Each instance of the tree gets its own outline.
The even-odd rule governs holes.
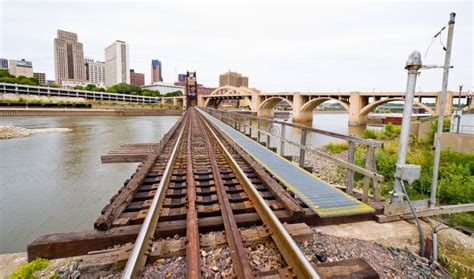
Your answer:
[[[179,91],[170,92],[165,94],[164,97],[172,97],[183,96],[183,95],[182,91],[178,90]]]

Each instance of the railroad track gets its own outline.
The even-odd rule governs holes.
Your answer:
[[[282,216],[301,216],[305,214],[304,206],[267,174],[264,170],[252,165],[250,159],[224,139],[195,109],[190,108],[168,136],[167,142],[163,144],[145,161],[127,184],[103,211],[103,215],[94,223],[97,229],[107,230],[116,227],[142,224],[134,245],[130,247],[127,262],[121,274],[123,278],[140,278],[148,264],[173,253],[157,251],[157,247],[166,242],[166,237],[175,236],[180,238],[176,240],[181,255],[185,254],[186,264],[186,278],[200,278],[203,274],[202,252],[214,245],[230,252],[231,277],[244,278],[262,277],[279,275],[283,277],[314,278],[319,277],[278,218]],[[249,231],[255,231],[267,236],[264,240],[267,246],[273,247],[281,262],[275,269],[262,272],[257,265],[249,260]]]

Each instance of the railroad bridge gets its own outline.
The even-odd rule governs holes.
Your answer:
[[[273,115],[275,106],[282,101],[286,102],[293,109],[293,120],[300,122],[305,122],[312,121],[312,111],[321,104],[327,101],[337,101],[343,108],[349,112],[349,125],[363,125],[367,123],[368,115],[372,111],[379,106],[386,103],[396,101],[404,101],[405,92],[294,92],[286,92],[264,93],[254,89],[243,87],[224,86],[216,89],[211,94],[198,97],[198,105],[202,107],[209,107],[218,108],[223,100],[240,100],[240,107],[248,106],[251,111],[262,117],[272,117]],[[440,92],[416,92],[414,105],[422,108],[432,115],[438,115],[440,105],[439,101],[440,96]],[[453,109],[453,99],[458,96],[455,92],[448,92],[447,97],[447,101],[444,114],[449,116]],[[434,99],[436,104],[434,109],[423,102],[423,99]],[[461,94],[461,98],[467,98],[467,107],[472,106],[472,102],[467,92]]]

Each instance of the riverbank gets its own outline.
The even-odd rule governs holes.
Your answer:
[[[49,128],[33,129],[29,129],[21,127],[13,126],[1,126],[0,124],[0,140],[4,139],[8,139],[26,137],[33,135],[33,134],[51,132],[68,132],[72,130],[68,128]]]
[[[36,108],[32,109],[26,108],[0,108],[0,117],[23,116],[181,116],[184,110],[160,109],[91,109],[48,109]]]

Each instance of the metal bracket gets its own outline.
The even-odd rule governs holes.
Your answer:
[[[417,165],[409,164],[405,164],[401,165],[397,165],[396,171],[395,173],[395,177],[403,181],[407,181],[410,185],[416,180],[420,179],[421,170],[421,166]]]

